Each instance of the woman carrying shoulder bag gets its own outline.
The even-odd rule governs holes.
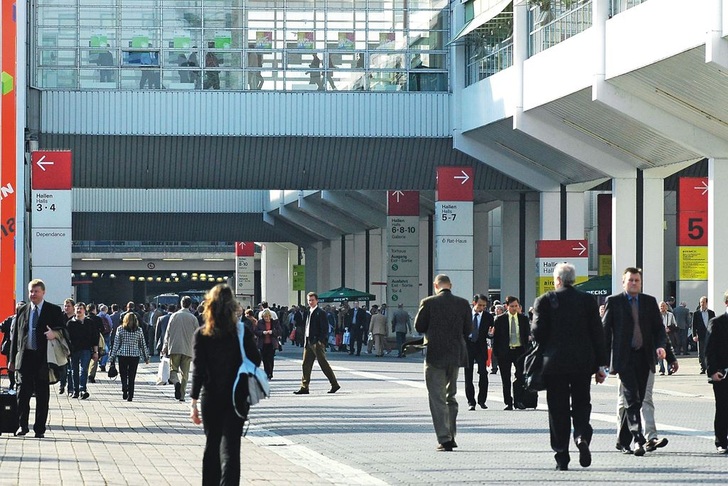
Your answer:
[[[137,317],[132,311],[125,315],[121,326],[118,327],[113,342],[113,347],[109,357],[110,365],[112,367],[118,354],[119,360],[119,373],[122,385],[122,397],[129,402],[133,401],[136,374],[140,356],[144,358],[145,364],[149,364],[149,356],[143,330],[139,325]]]
[[[228,285],[218,284],[209,291],[204,302],[204,325],[194,332],[193,343],[193,364],[190,418],[194,424],[203,424],[206,439],[202,471],[202,485],[238,485],[240,481],[240,448],[243,420],[237,416],[233,407],[232,396],[233,385],[242,361],[242,356],[237,331],[239,305]],[[246,355],[257,367],[262,361],[251,332],[245,330],[244,337],[244,347]],[[197,407],[198,397],[201,403],[201,412]]]

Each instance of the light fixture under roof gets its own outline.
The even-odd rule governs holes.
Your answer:
[[[176,262],[183,261],[183,258],[164,258],[161,260],[171,262]]]
[[[103,259],[99,258],[81,258],[82,261],[100,261]]]
[[[138,257],[129,257],[125,258],[122,258],[122,261],[142,261],[142,258]]]
[[[203,261],[212,262],[221,262],[226,260],[223,258],[204,258]]]
[[[132,275],[133,276],[129,276],[129,280],[133,282],[136,281],[136,277]]]

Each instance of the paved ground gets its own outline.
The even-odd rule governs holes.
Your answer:
[[[644,457],[624,456],[614,450],[616,381],[612,376],[605,385],[593,386],[593,466],[585,470],[578,466],[578,454],[573,453],[570,472],[552,471],[554,463],[549,444],[545,397],[536,411],[504,411],[499,375],[490,375],[489,410],[468,411],[460,386],[459,447],[454,453],[438,453],[424,389],[421,356],[402,359],[328,353],[343,389],[334,395],[327,394],[328,384],[316,365],[309,396],[293,396],[300,379],[300,348],[289,346],[277,358],[271,398],[254,407],[251,426],[242,446],[243,483],[280,485],[317,484],[521,484],[543,482],[568,484],[671,483],[727,484],[728,457],[715,455],[712,436],[713,405],[712,390],[704,375],[697,374],[697,358],[682,359],[678,375],[657,377],[655,393],[658,428],[670,441],[667,447]],[[188,405],[174,401],[172,386],[154,386],[156,365],[140,366],[135,402],[122,401],[119,383],[103,378],[90,386],[91,397],[84,402],[53,393],[51,401],[50,426],[45,440],[0,435],[0,485],[199,484],[204,433],[187,419]]]

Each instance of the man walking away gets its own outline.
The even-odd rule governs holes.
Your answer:
[[[199,328],[198,321],[189,309],[192,299],[188,296],[184,296],[181,300],[182,309],[171,315],[167,328],[162,353],[170,357],[170,380],[175,388],[175,400],[184,401],[190,366],[192,358],[192,344],[195,331]]]

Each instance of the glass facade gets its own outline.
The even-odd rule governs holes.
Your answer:
[[[285,90],[447,91],[449,58],[446,46],[450,36],[448,2],[443,0],[53,0],[36,0],[34,7],[32,84],[40,88],[66,89]]]

